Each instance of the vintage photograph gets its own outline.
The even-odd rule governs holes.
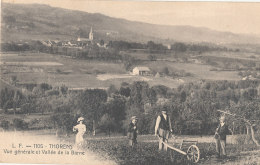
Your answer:
[[[258,165],[260,160],[260,2],[186,2],[138,0],[134,1],[116,0],[1,0],[0,98],[0,164],[12,163],[21,164],[123,165]]]

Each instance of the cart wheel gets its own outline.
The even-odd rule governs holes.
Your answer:
[[[200,153],[199,149],[196,145],[192,145],[188,148],[187,153],[187,159],[193,162],[193,163],[197,163],[198,162],[200,157]]]

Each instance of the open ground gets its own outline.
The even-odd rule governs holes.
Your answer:
[[[94,137],[91,135],[85,135],[85,143],[83,151],[85,152],[85,156],[78,156],[72,155],[68,156],[56,155],[43,155],[31,157],[30,155],[15,155],[15,160],[21,163],[26,160],[26,163],[35,163],[39,162],[43,163],[72,163],[83,164],[87,162],[90,164],[102,164],[106,165],[123,164],[159,164],[157,163],[166,164],[191,164],[186,157],[176,152],[171,152],[168,148],[168,152],[158,152],[158,139],[153,135],[146,135],[138,136],[138,143],[136,148],[132,148],[128,146],[128,140],[126,136],[122,136],[120,135],[108,137],[103,135]],[[260,156],[253,144],[244,145],[230,144],[231,135],[228,138],[227,149],[228,157],[224,159],[217,159],[215,156],[215,146],[213,137],[209,136],[192,136],[178,135],[174,138],[170,138],[169,144],[179,149],[180,142],[184,139],[187,140],[197,140],[200,151],[200,160],[197,164],[205,165],[210,164],[223,164],[227,165],[236,164],[258,164]],[[5,141],[9,139],[7,142],[12,139],[18,144],[5,143],[0,149],[9,148],[13,145],[17,145],[20,143],[33,146],[35,144],[43,144],[47,149],[50,144],[61,144],[72,145],[74,150],[75,150],[74,142],[75,136],[71,135],[68,137],[56,137],[53,130],[40,130],[36,131],[28,131],[22,132],[18,131],[14,132],[1,132],[1,141]],[[11,163],[13,158],[12,156],[6,156],[2,161]],[[24,158],[28,157],[28,159]]]
[[[213,71],[212,66],[204,64],[177,62],[173,60],[171,61],[163,61],[159,60],[155,61],[143,61],[140,65],[149,67],[154,72],[161,72],[165,66],[168,68],[170,72],[186,72],[191,74],[189,76],[181,77],[170,77],[164,76],[160,77],[148,76],[134,76],[129,72],[124,69],[124,65],[122,63],[95,61],[97,60],[84,60],[74,59],[62,56],[42,53],[35,53],[26,52],[18,54],[14,53],[12,54],[1,54],[1,79],[5,80],[5,82],[10,82],[10,78],[15,76],[17,83],[23,84],[28,83],[34,83],[38,84],[43,83],[47,83],[56,86],[65,85],[70,88],[107,88],[112,84],[118,87],[122,82],[147,81],[151,86],[156,85],[164,85],[173,88],[175,88],[181,84],[202,79],[217,80],[238,80],[241,78],[237,75],[237,71]]]

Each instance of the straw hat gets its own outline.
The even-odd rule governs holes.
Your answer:
[[[223,116],[225,115],[221,116],[219,120],[221,121],[225,121],[225,116]]]
[[[83,121],[85,119],[83,117],[79,117],[77,121],[78,122]]]
[[[139,119],[135,116],[133,116],[132,115],[131,120],[137,119],[135,120]]]

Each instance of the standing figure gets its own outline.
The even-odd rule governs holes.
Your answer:
[[[165,143],[169,142],[168,141],[169,136],[172,131],[171,121],[169,115],[167,113],[167,109],[165,106],[162,110],[162,112],[157,118],[155,128],[155,136],[159,136],[159,151],[163,150],[167,151],[167,146],[164,145],[163,142]],[[159,135],[158,132],[158,128],[159,130]]]
[[[226,137],[231,131],[229,129],[227,124],[225,124],[225,116],[221,116],[219,120],[220,120],[220,123],[217,128],[215,134],[216,145],[217,157],[220,157],[221,155],[221,151],[222,149],[222,153],[223,157],[226,157]]]
[[[133,147],[136,146],[137,142],[137,136],[138,132],[137,127],[137,118],[138,117],[135,116],[131,117],[131,122],[128,127],[128,133],[129,145]]]
[[[73,132],[78,131],[76,135],[75,142],[75,143],[77,147],[81,147],[82,146],[84,141],[83,136],[86,131],[86,125],[84,124],[83,123],[84,118],[83,117],[79,117],[77,121],[79,124],[77,124],[77,125],[73,127]]]

